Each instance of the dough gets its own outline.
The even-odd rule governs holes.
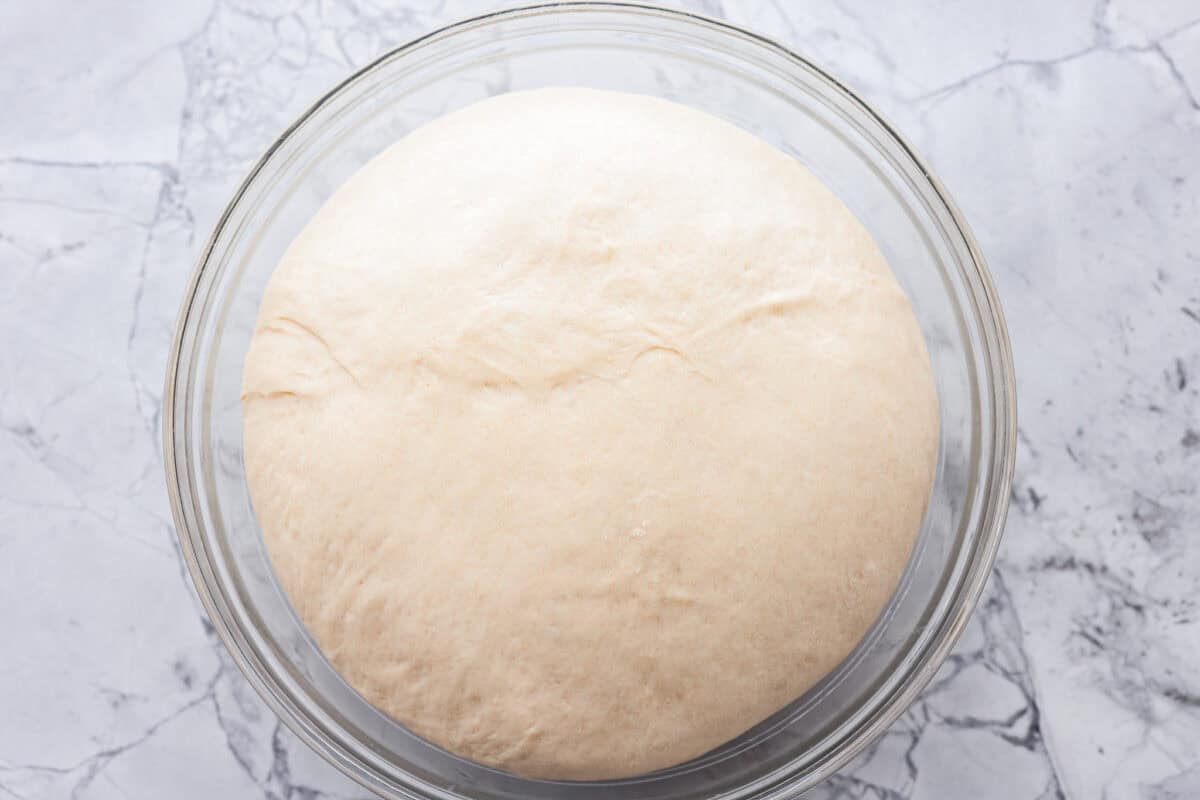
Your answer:
[[[911,307],[870,236],[847,208],[801,164],[725,121],[656,98],[577,89],[512,93],[470,106],[414,131],[361,169],[330,199],[292,244],[269,282],[244,368],[245,475],[274,567],[292,603],[333,665],[365,698],[416,733],[464,757],[526,776],[579,780],[626,776],[678,764],[732,739],[802,694],[853,650],[894,591],[921,523],[934,471],[938,415],[931,368]]]

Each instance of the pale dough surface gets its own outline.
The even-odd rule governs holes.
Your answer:
[[[848,209],[800,163],[724,121],[666,101],[617,93],[562,89],[510,94],[468,107],[413,132],[356,173],[316,215],[282,258],[264,298],[244,371],[245,463],[251,495],[277,574],[296,609],[336,668],[367,699],[421,736],[468,758],[527,776],[588,779],[629,775],[681,763],[731,739],[799,696],[848,654],[886,605],[910,554],[931,486],[937,438],[937,404],[928,357],[913,312],[873,240]]]

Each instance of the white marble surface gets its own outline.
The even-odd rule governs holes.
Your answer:
[[[1008,531],[986,601],[940,676],[877,746],[812,795],[818,798],[1200,798],[1200,44],[1198,0],[931,0],[897,5],[841,0],[696,0],[686,5],[778,36],[854,85],[913,139],[958,198],[990,260],[1010,320],[1019,379],[1022,446]],[[364,796],[281,727],[223,655],[181,569],[166,501],[159,445],[162,372],[177,304],[198,247],[243,171],[295,114],[354,65],[433,26],[491,7],[481,0],[107,0],[10,0],[0,5],[0,474],[0,602],[6,642],[0,660],[0,798],[261,798],[305,800]]]

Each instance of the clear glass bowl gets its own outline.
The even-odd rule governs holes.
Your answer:
[[[591,800],[791,797],[828,776],[882,732],[929,681],[964,626],[990,572],[1006,512],[1014,461],[1015,411],[1014,382],[1007,336],[993,286],[968,228],[928,168],[880,117],[836,80],[775,42],[720,22],[668,10],[617,3],[565,3],[502,12],[449,26],[387,54],[333,89],[281,136],[238,189],[203,251],[184,301],[168,369],[164,405],[165,461],[173,510],[185,559],[212,622],[244,674],[287,725],[339,769],[384,797]],[[423,122],[495,93],[554,85],[588,86],[657,95],[715,114],[764,138],[812,168],[857,214],[878,241],[912,301],[929,345],[941,406],[941,438],[936,481],[922,530],[899,590],[866,639],[842,665],[805,696],[733,742],[685,765],[632,779],[598,782],[558,782],[521,779],[456,757],[420,739],[366,703],[332,669],[296,617],[273,576],[250,504],[243,473],[239,393],[242,364],[265,283],[285,247],[336,187],[380,150]]]

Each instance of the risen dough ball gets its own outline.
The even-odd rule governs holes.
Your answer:
[[[912,311],[876,245],[850,211],[801,164],[727,122],[656,98],[583,90],[548,90],[508,95],[471,106],[411,133],[355,174],[315,216],[283,257],[267,289],[244,371],[245,465],[252,498],[275,569],[293,604],[336,669],[368,700],[423,737],[467,758],[527,776],[585,779],[625,776],[684,762],[736,736],[801,695],[846,656],[870,627],[898,583],[923,515],[936,458],[937,408],[929,361]]]

